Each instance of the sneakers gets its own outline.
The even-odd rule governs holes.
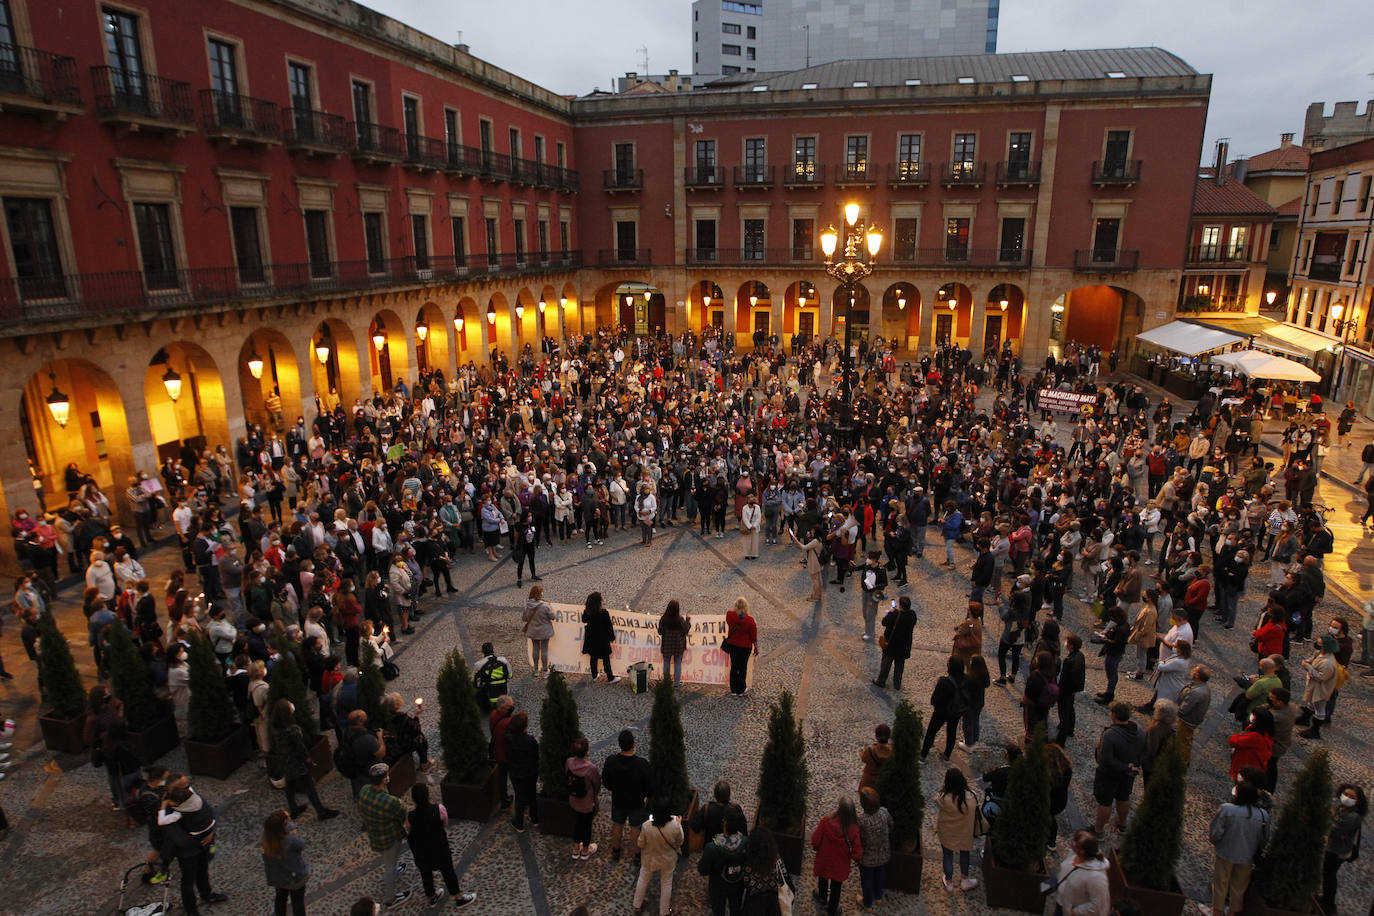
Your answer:
[[[476,900],[476,893],[472,892],[468,892],[458,894],[453,898],[454,902],[454,908],[456,909],[464,907],[472,903]]]
[[[398,892],[385,906],[389,909],[399,906],[409,899],[412,893],[411,891],[407,890]]]
[[[587,542],[586,547],[587,550],[593,549],[594,545],[590,542]]]
[[[608,679],[607,684],[616,684],[621,680],[621,676],[613,676]]]
[[[584,861],[587,860],[597,852],[599,844],[593,843],[585,847],[579,858]]]
[[[960,885],[960,890],[966,892],[977,887],[979,883],[978,879],[966,877],[961,880]]]
[[[218,892],[213,892],[213,893],[206,895],[201,898],[203,903],[214,904],[224,902],[229,899],[228,895]]]
[[[399,862],[395,867],[395,874],[398,878],[407,868],[407,863],[403,862]]]
[[[524,833],[527,828],[522,824],[517,824],[512,821],[512,828],[518,833]]]
[[[148,883],[154,885],[159,885],[167,882],[170,878],[170,874],[165,871],[159,871],[148,878]]]
[[[435,893],[428,897],[428,902],[431,907],[437,906],[443,899],[446,893],[445,888],[437,888]]]
[[[950,893],[955,892],[958,886],[952,879],[947,877],[942,879],[945,890]]]

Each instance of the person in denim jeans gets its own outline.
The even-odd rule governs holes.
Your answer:
[[[868,909],[883,900],[885,883],[885,870],[891,856],[891,834],[894,828],[893,818],[886,808],[881,806],[877,792],[870,786],[860,791],[861,812],[858,818],[861,842],[863,852],[858,861],[863,908]]]
[[[538,811],[536,803],[536,785],[539,768],[539,748],[537,739],[528,734],[528,713],[518,711],[511,715],[505,734],[505,747],[508,771],[514,795],[512,825],[517,832],[525,832],[525,813],[529,813],[531,823],[538,827]]]
[[[657,631],[660,637],[663,660],[663,677],[671,675],[675,686],[682,686],[682,661],[687,645],[687,637],[691,629],[691,618],[681,614],[679,602],[675,599],[669,601],[657,624]]]

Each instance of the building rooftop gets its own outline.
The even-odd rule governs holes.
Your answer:
[[[1051,80],[1119,79],[1198,76],[1198,72],[1177,56],[1157,47],[1054,51],[836,61],[791,71],[736,74],[710,82],[707,90],[736,90],[763,85],[774,91],[849,88],[861,83],[874,87],[891,86],[1027,82]]]
[[[1248,162],[1248,174],[1252,176],[1256,173],[1278,171],[1307,172],[1311,154],[1305,146],[1289,144],[1249,157]]]
[[[1234,180],[1226,180],[1218,185],[1214,178],[1204,176],[1197,179],[1192,210],[1193,216],[1274,216],[1277,212],[1274,207],[1242,183]]]
[[[1282,204],[1277,207],[1277,216],[1283,218],[1300,216],[1304,197],[1300,196]]]

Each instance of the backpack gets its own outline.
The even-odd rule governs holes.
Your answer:
[[[1363,463],[1368,464],[1374,463],[1374,442],[1371,442],[1364,447],[1361,454],[1361,459]]]
[[[1058,702],[1060,693],[1058,685],[1053,682],[1049,682],[1043,690],[1038,705],[1043,709],[1048,709],[1054,707]]]
[[[1315,554],[1322,556],[1332,552],[1334,544],[1333,535],[1329,528],[1324,526],[1314,533],[1309,545],[1310,551]]]
[[[333,751],[333,759],[336,770],[343,776],[350,779],[358,778],[361,774],[352,750],[352,741],[346,738],[341,738],[339,743]]]
[[[588,792],[587,782],[585,776],[570,769],[565,768],[566,786],[570,798],[580,798],[586,796]]]

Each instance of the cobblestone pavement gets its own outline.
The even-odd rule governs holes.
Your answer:
[[[760,560],[744,562],[738,538],[702,540],[691,525],[661,530],[652,548],[642,549],[629,531],[588,552],[579,539],[538,553],[548,599],[576,603],[598,588],[612,607],[624,602],[653,611],[677,597],[686,613],[722,613],[738,594],[748,597],[759,622],[762,655],[748,699],[735,700],[718,687],[685,687],[682,693],[692,781],[705,792],[721,775],[733,781],[739,799],[752,811],[768,703],[784,689],[795,691],[805,726],[811,781],[808,821],[832,810],[839,796],[856,793],[859,756],[877,722],[890,719],[899,695],[870,685],[878,664],[878,647],[860,640],[859,588],[828,588],[823,602],[805,601],[810,586],[794,548],[766,547]],[[7,911],[37,914],[106,913],[113,907],[120,873],[143,856],[143,834],[108,809],[104,776],[79,756],[48,754],[36,732],[35,679],[12,624],[1,646],[17,678],[0,684],[0,711],[18,720],[13,767],[0,792],[12,828],[0,837],[0,873],[6,874]],[[630,865],[609,860],[609,819],[604,812],[595,828],[602,850],[588,863],[570,861],[568,840],[513,832],[504,816],[484,825],[456,821],[449,831],[463,887],[479,894],[469,913],[563,915],[584,902],[593,914],[629,914],[635,873]],[[492,565],[479,556],[460,558],[455,574],[458,596],[427,599],[428,612],[397,654],[402,673],[392,689],[427,698],[426,731],[437,742],[433,681],[443,655],[456,644],[472,659],[486,639],[512,660],[516,675],[511,692],[536,729],[543,682],[532,680],[519,634],[524,596],[508,560]],[[1225,694],[1230,675],[1251,668],[1245,629],[1222,630],[1207,616],[1196,655],[1215,669],[1216,700],[1197,741],[1190,775],[1186,851],[1178,867],[1179,882],[1195,901],[1208,897],[1212,858],[1206,827],[1227,789]],[[262,818],[283,803],[260,769],[248,764],[226,781],[196,779],[197,788],[220,808],[220,848],[210,871],[214,886],[232,899],[203,912],[224,915],[271,912],[257,845]],[[309,912],[342,914],[359,895],[380,893],[380,866],[359,829],[346,782],[333,773],[319,787],[325,803],[348,813],[326,824],[307,814],[299,822],[311,868]],[[906,674],[905,692],[923,713],[963,610],[970,553],[963,554],[958,572],[942,570],[934,551],[912,565],[909,590],[920,615],[916,648]],[[1354,677],[1323,743],[1333,751],[1336,779],[1374,787],[1370,680]],[[615,685],[572,678],[583,725],[598,761],[613,752],[616,733],[626,725],[646,731],[651,699]],[[1063,827],[1082,826],[1091,814],[1092,746],[1108,717],[1090,698],[1104,683],[1099,659],[1089,658],[1088,691],[1078,699],[1078,735],[1068,746],[1077,773]],[[888,913],[978,913],[986,910],[981,890],[950,897],[940,887],[933,807],[927,804],[924,889],[920,897],[892,894],[881,908]],[[1019,689],[992,687],[974,760],[977,772],[999,763],[1003,742],[1020,737]],[[1374,882],[1374,857],[1366,856],[1342,869],[1340,904],[1343,913],[1365,912]],[[679,866],[674,900],[678,913],[705,913],[705,887],[692,858]],[[84,623],[70,588],[58,617],[91,684]],[[1280,795],[1313,745],[1300,739],[1280,767]],[[165,575],[178,557],[164,548],[146,558],[151,579]],[[927,800],[935,796],[944,771],[935,754],[922,773]],[[417,892],[398,913],[429,912],[412,869],[400,882]],[[1067,629],[1087,632],[1087,609],[1070,599],[1066,613]],[[1241,619],[1256,612],[1267,570],[1259,565]],[[1135,704],[1149,698],[1146,684],[1122,679],[1119,696]],[[812,913],[809,853],[796,913]],[[857,875],[845,887],[845,911],[856,911]],[[173,770],[185,767],[180,749],[164,759]],[[1326,610],[1341,610],[1338,599],[1327,597]]]

